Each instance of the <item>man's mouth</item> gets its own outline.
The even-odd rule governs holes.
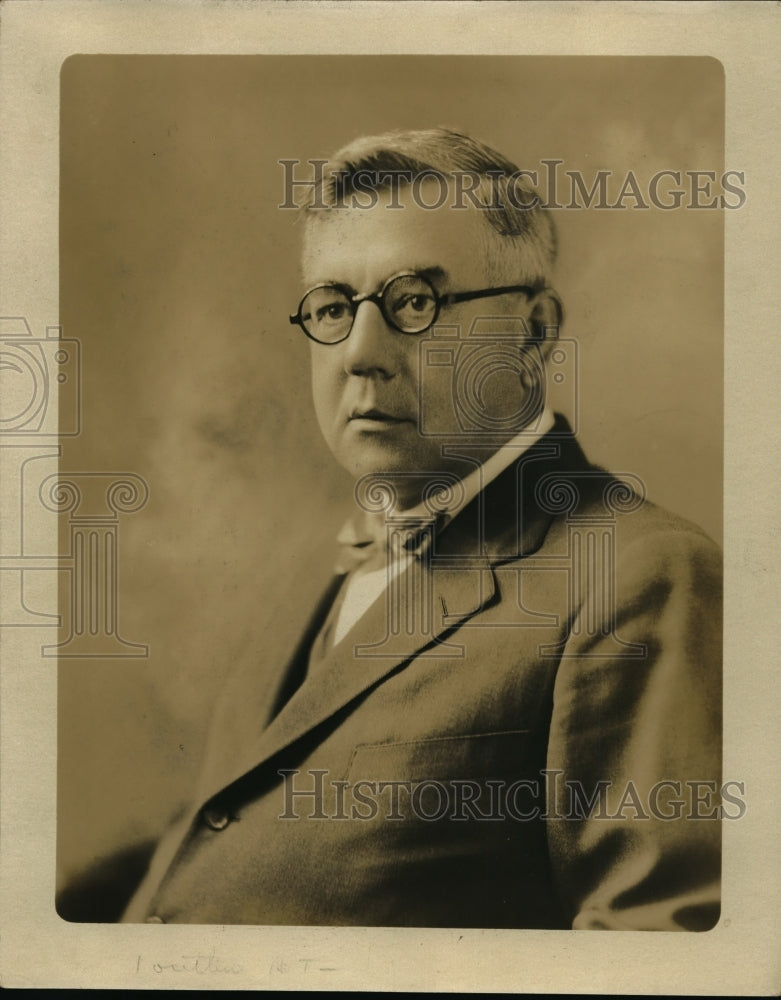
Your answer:
[[[370,423],[378,425],[398,424],[408,422],[406,418],[387,412],[375,407],[363,409],[357,408],[352,411],[349,418],[350,421],[358,421]]]

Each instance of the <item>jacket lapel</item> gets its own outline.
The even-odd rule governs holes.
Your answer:
[[[263,730],[259,725],[235,728],[229,740],[233,754],[222,752],[202,776],[200,798],[203,802],[329,719],[387,676],[419,656],[463,656],[463,647],[448,641],[448,633],[476,613],[493,598],[495,591],[493,575],[487,563],[464,570],[433,571],[431,564],[415,562],[396,579],[400,589],[424,587],[428,589],[428,608],[412,622],[402,622],[400,628],[393,627],[391,602],[397,599],[389,587],[298,688]],[[295,656],[287,674],[296,670]],[[236,740],[237,731],[243,731],[244,740]]]
[[[568,427],[559,420],[558,435],[547,435],[512,464],[469,504],[442,533],[423,559],[412,561],[302,684],[308,651],[325,618],[343,578],[338,576],[324,595],[272,699],[266,703],[271,707],[247,728],[239,726],[229,740],[233,754],[224,754],[204,775],[201,802],[260,765],[332,717],[393,672],[404,668],[411,660],[423,656],[458,657],[464,650],[449,634],[492,601],[497,589],[492,567],[534,553],[542,543],[555,514],[543,509],[535,490],[542,477],[551,472],[574,472],[589,465],[572,437],[562,437]]]

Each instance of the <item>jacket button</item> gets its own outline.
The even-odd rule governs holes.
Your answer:
[[[230,824],[230,819],[228,815],[220,809],[213,807],[206,807],[203,811],[203,819],[207,826],[216,831],[224,830]]]
[[[150,924],[163,924],[164,920],[160,917],[156,915],[152,915],[146,918],[145,923]]]

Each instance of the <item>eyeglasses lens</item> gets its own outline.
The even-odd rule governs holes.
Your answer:
[[[430,284],[420,276],[412,275],[403,275],[395,279],[387,286],[384,296],[384,313],[389,322],[397,328],[408,333],[424,332],[434,321],[437,309],[437,301],[435,293]]]
[[[353,319],[353,306],[347,294],[332,285],[313,289],[304,299],[301,305],[301,318],[307,332],[317,340],[323,343],[333,343],[345,338],[350,329]]]
[[[435,291],[426,279],[416,275],[400,275],[386,286],[381,297],[381,307],[386,321],[395,328],[406,333],[419,333],[429,328],[435,320],[437,313],[437,297]],[[309,335],[323,344],[336,343],[346,338],[350,333],[357,305],[346,292],[335,286],[321,286],[310,291],[302,301],[300,309],[301,322]]]

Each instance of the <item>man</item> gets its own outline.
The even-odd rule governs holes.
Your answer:
[[[164,837],[123,920],[157,922],[707,930],[719,916],[720,606],[718,549],[699,529],[645,501],[639,479],[632,489],[588,463],[568,424],[547,406],[546,365],[568,371],[569,344],[558,336],[563,311],[550,282],[556,249],[553,222],[518,169],[486,145],[439,128],[363,139],[335,155],[314,188],[305,213],[303,297],[291,320],[310,340],[315,410],[326,444],[356,481],[357,517],[340,533],[343,554],[317,608],[285,601],[263,656],[235,672],[216,715],[193,806]]]

